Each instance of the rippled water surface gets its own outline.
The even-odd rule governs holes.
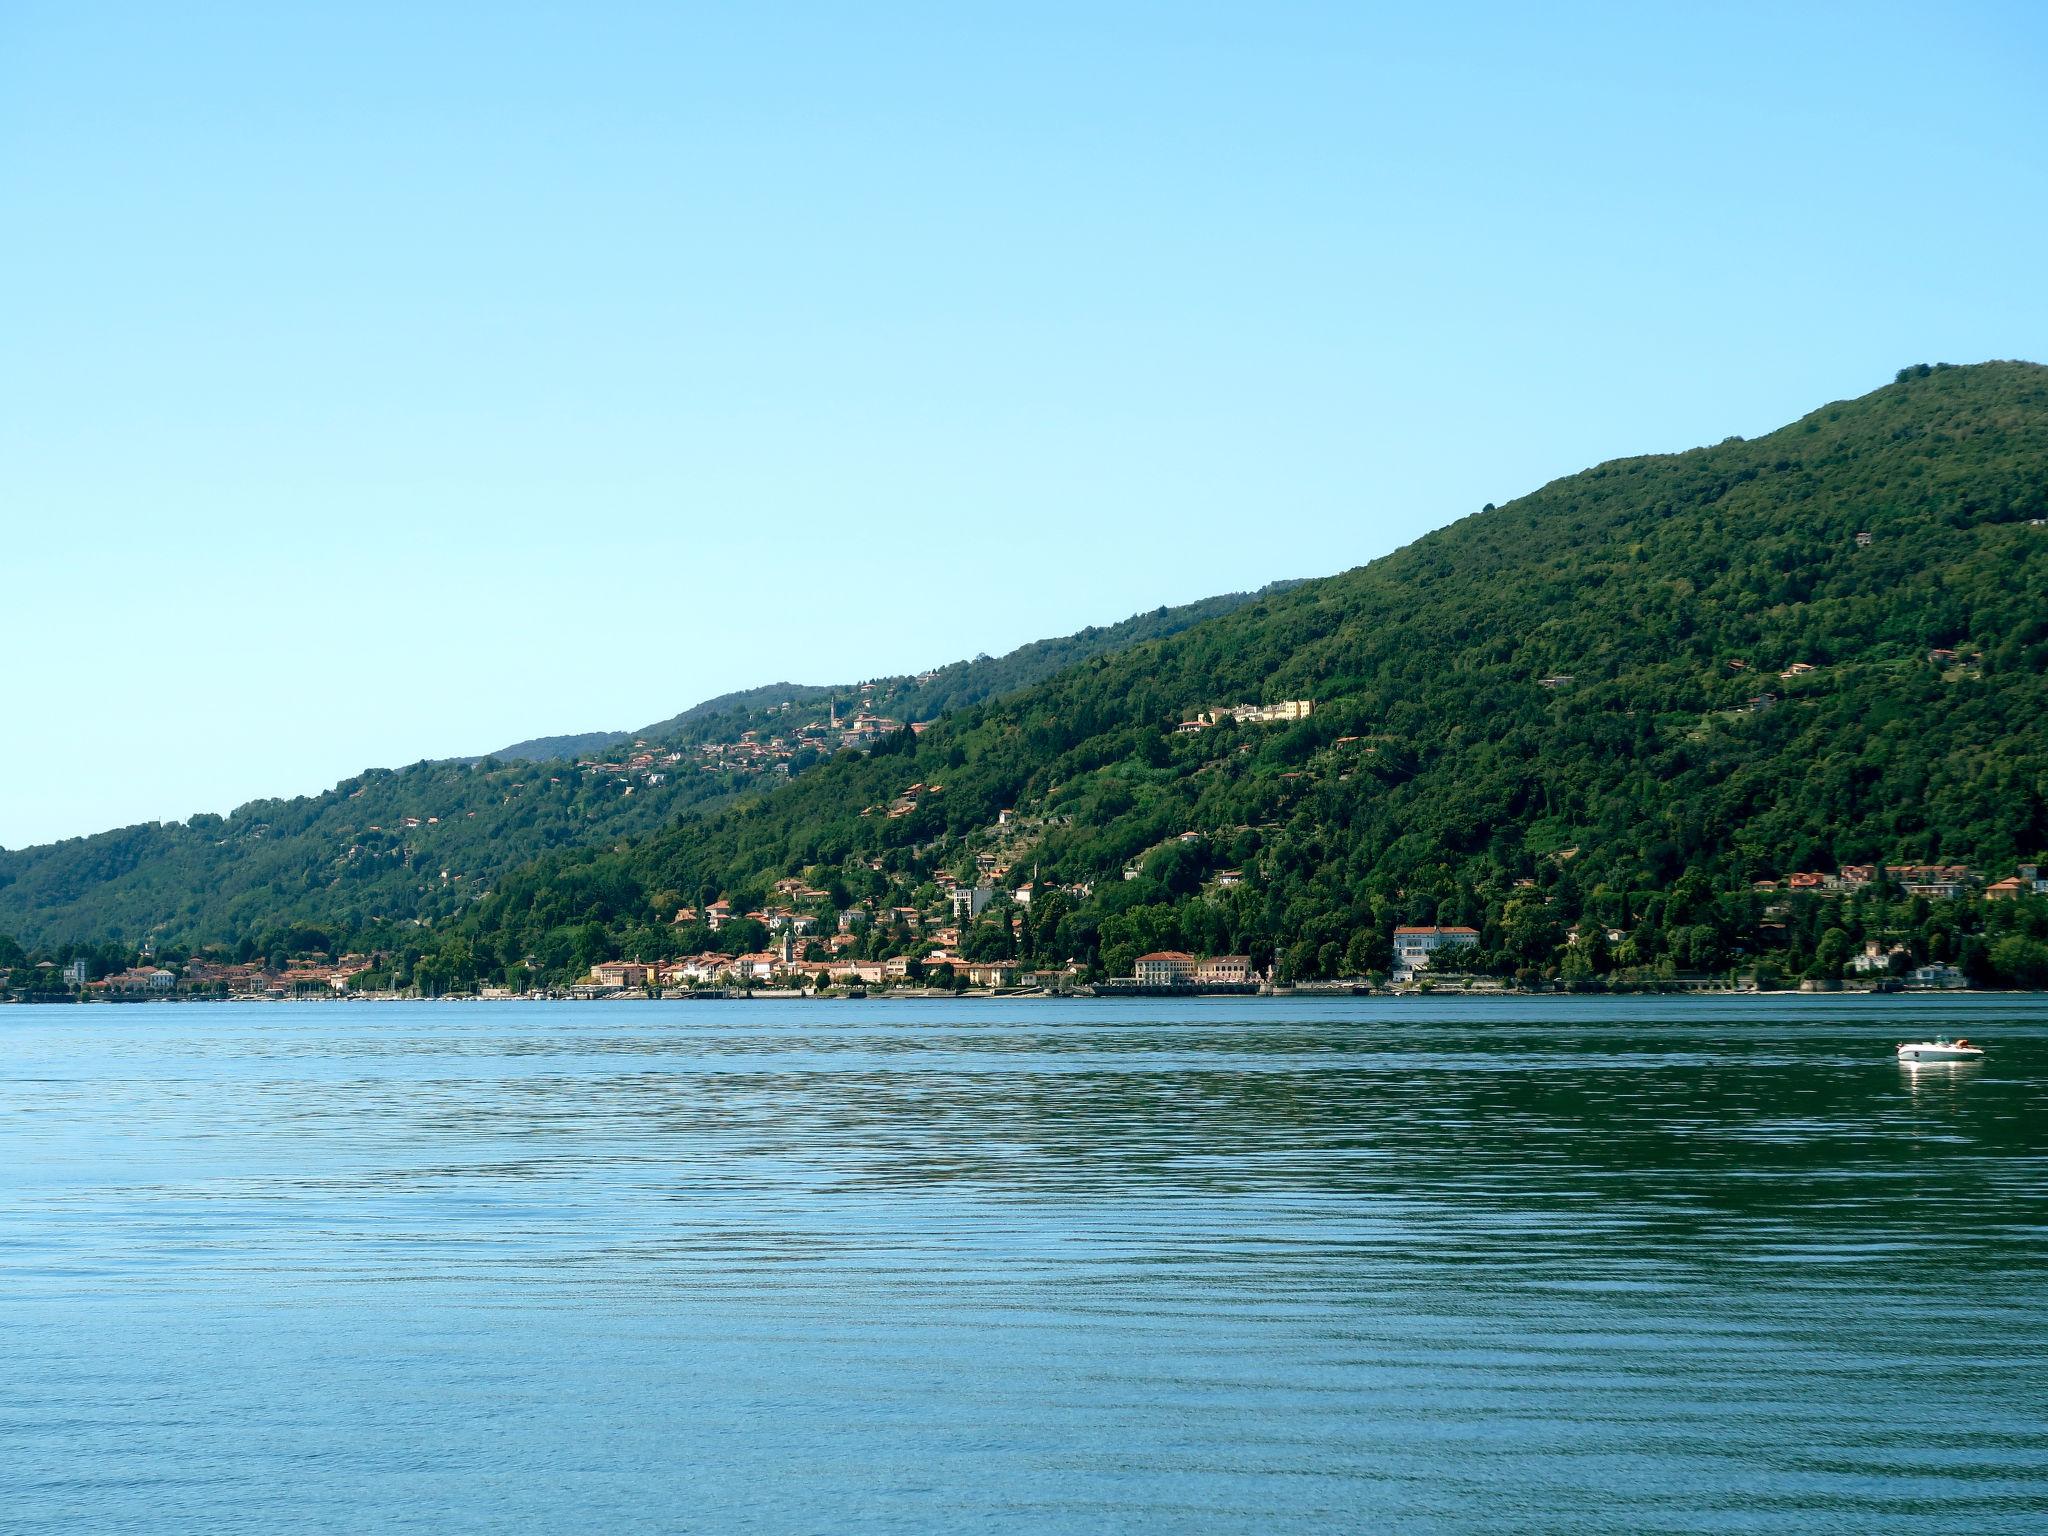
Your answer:
[[[1802,999],[1636,1001],[214,1005],[0,1009],[0,1530],[1077,1531],[2037,1532],[2048,1526],[2048,1006],[2034,1000]],[[1958,1028],[1991,1047],[1982,1066],[1901,1070],[1894,1043]]]

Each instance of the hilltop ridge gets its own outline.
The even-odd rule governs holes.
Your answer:
[[[563,974],[593,945],[622,953],[672,940],[645,910],[668,895],[752,897],[779,876],[839,882],[854,899],[892,906],[936,879],[973,880],[993,849],[1008,882],[1052,881],[1068,892],[983,944],[1116,973],[1141,948],[1251,953],[1300,978],[1387,969],[1396,926],[1441,921],[1473,925],[1489,965],[1556,975],[1578,943],[1612,969],[1607,933],[1629,935],[1622,970],[1719,969],[1771,953],[1794,971],[1809,966],[1828,922],[1767,890],[1795,874],[1898,861],[1970,864],[1987,880],[2048,846],[2048,688],[2048,371],[2029,363],[1904,370],[1891,386],[1821,408],[1762,438],[1606,463],[1450,525],[1372,564],[1269,596],[1193,629],[1086,662],[1000,701],[955,711],[926,733],[665,831],[631,850],[527,870],[475,915],[480,952],[538,957]],[[1959,903],[1914,918],[1920,957],[1986,953],[1988,939]],[[1281,726],[1199,725],[1204,709],[1293,698],[1314,699],[1311,717]],[[1028,848],[1007,849],[997,831],[1004,810],[1035,825]],[[554,912],[583,912],[572,943]]]
[[[785,729],[822,722],[834,706],[848,713],[862,708],[901,720],[922,720],[1040,680],[1067,665],[1147,640],[1177,633],[1263,596],[1286,590],[1298,582],[1281,580],[1254,591],[1226,593],[1187,604],[1154,608],[1109,625],[1089,626],[1069,635],[1030,642],[998,657],[982,655],[909,675],[898,675],[840,684],[773,683],[719,695],[638,730],[545,737],[518,743],[488,755],[505,760],[542,760],[586,755],[633,743],[655,746],[737,739],[742,731],[772,725]]]
[[[848,741],[865,742],[871,733],[823,730],[834,708],[896,710],[892,725],[1039,681],[1062,665],[1180,630],[1253,600],[1257,593],[1232,593],[1142,613],[1120,622],[903,677],[836,686],[771,684],[717,696],[634,733],[599,732],[536,738],[491,755],[366,770],[317,795],[251,801],[225,816],[199,812],[183,822],[148,823],[0,854],[0,931],[33,940],[221,940],[272,927],[445,921],[488,892],[495,876],[547,852],[648,835],[686,808],[722,802],[752,787],[760,775],[800,773]]]
[[[153,828],[27,870],[0,855],[0,921],[113,925],[109,914],[144,913],[166,938],[344,945],[383,956],[388,981],[424,987],[566,984],[600,962],[740,951],[801,919],[803,965],[996,965],[1121,976],[1147,951],[1236,956],[1288,980],[1398,972],[1397,936],[1415,927],[1470,929],[1465,966],[1534,983],[1633,983],[1762,967],[1783,975],[1840,975],[1847,949],[1988,981],[2048,973],[2048,906],[2012,874],[2048,842],[2048,370],[2026,362],[1902,370],[1896,382],[1751,440],[1608,462],[1467,517],[1355,570],[1253,595],[1202,621],[1089,653],[1016,688],[966,699],[927,724],[870,716],[837,743],[782,698],[703,718],[753,734],[545,775],[524,764],[422,765],[479,797],[453,823],[520,832],[486,882],[439,858],[449,822],[354,838],[340,861],[318,816],[320,859],[264,863],[280,820],[199,829],[239,860],[180,869]],[[385,785],[369,774],[324,798],[317,815]],[[401,925],[362,897],[388,888],[413,904]],[[689,797],[645,778],[696,760]]]

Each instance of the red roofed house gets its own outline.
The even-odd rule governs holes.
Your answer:
[[[734,974],[742,983],[768,982],[780,963],[777,955],[769,951],[762,951],[739,955],[732,960],[731,967]]]
[[[1141,985],[1166,986],[1190,984],[1194,979],[1195,961],[1190,954],[1183,952],[1155,952],[1139,956],[1134,965],[1134,978]]]

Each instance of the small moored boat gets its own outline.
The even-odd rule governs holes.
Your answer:
[[[1985,1054],[1983,1049],[1962,1038],[1951,1040],[1944,1039],[1900,1044],[1897,1048],[1897,1057],[1902,1062],[1957,1062],[1981,1060]]]

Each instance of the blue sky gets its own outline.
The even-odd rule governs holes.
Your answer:
[[[0,728],[0,844],[15,845],[320,788],[365,766],[485,750],[534,733],[636,726],[731,687],[905,671],[1277,577],[1333,573],[1599,459],[1758,433],[1919,361],[2048,356],[2046,16],[2038,7],[1117,6],[87,6],[14,2],[0,12],[0,639],[13,688]]]

